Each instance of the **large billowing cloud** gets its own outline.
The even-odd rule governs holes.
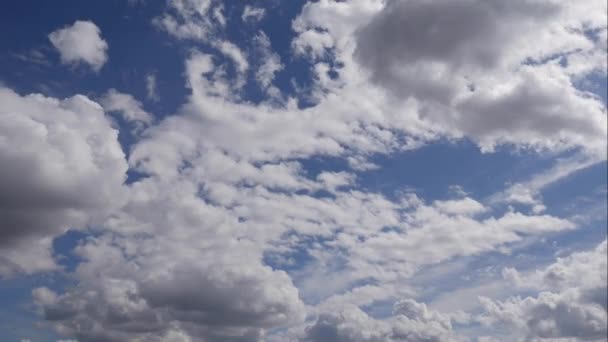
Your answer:
[[[461,132],[479,140],[482,145],[491,146],[493,141],[540,143],[542,146],[545,140],[563,141],[584,146],[584,140],[595,136],[595,148],[601,148],[606,134],[605,111],[601,103],[576,90],[566,67],[559,66],[560,57],[567,63],[569,56],[599,48],[603,43],[588,36],[589,31],[606,29],[605,19],[578,17],[571,4],[543,1],[513,1],[509,3],[465,0],[417,2],[409,1],[389,1],[384,9],[365,26],[358,31],[356,56],[362,65],[370,69],[373,80],[400,96],[411,96],[429,106],[429,111],[443,111],[439,114],[429,113],[439,124],[457,127]],[[585,69],[605,69],[605,61]]]
[[[71,228],[81,228],[89,224],[99,223],[122,199],[122,185],[127,167],[123,152],[117,140],[118,132],[112,128],[101,107],[96,103],[81,95],[63,100],[45,97],[39,94],[21,96],[6,88],[0,88],[0,156],[1,172],[0,183],[0,274],[6,275],[16,271],[31,272],[53,269],[55,264],[50,254],[51,238]]]
[[[108,58],[107,54],[108,46],[107,42],[102,38],[100,29],[92,21],[82,21],[78,20],[72,25],[57,30],[49,34],[49,39],[54,47],[58,50],[63,64],[74,64],[85,63],[89,65],[94,71],[98,72],[106,62]]]
[[[453,333],[451,320],[449,316],[428,310],[425,304],[409,299],[395,303],[392,318],[382,321],[371,318],[357,307],[348,307],[336,312],[321,315],[313,325],[306,328],[304,334],[299,339],[303,342],[324,342],[328,341],[345,342],[369,342],[392,341],[429,342],[456,341],[460,339]]]
[[[594,71],[606,73],[606,60],[593,57],[605,54],[605,41],[594,32],[606,32],[606,3],[601,1],[573,2],[517,0],[506,3],[498,1],[388,1],[384,4],[374,1],[333,2],[325,1],[306,5],[300,18],[293,25],[300,35],[293,44],[297,51],[307,51],[314,57],[335,55],[337,60],[348,63],[353,56],[355,64],[359,64],[372,82],[385,89],[397,99],[404,99],[417,104],[419,116],[448,135],[466,136],[476,141],[485,150],[492,150],[496,145],[509,144],[539,148],[559,149],[583,146],[592,154],[605,155],[606,118],[605,105],[593,95],[577,89],[574,85],[580,77]]]
[[[58,331],[83,341],[122,341],[137,338],[149,340],[160,340],[172,331],[182,331],[196,340],[250,336],[258,337],[263,335],[263,328],[292,323],[303,319],[304,308],[298,297],[298,292],[285,272],[276,272],[261,264],[247,244],[225,238],[223,246],[218,238],[213,241],[204,241],[205,227],[202,223],[198,229],[190,228],[192,232],[188,238],[153,238],[138,240],[103,237],[76,250],[87,262],[81,265],[76,272],[80,281],[80,286],[61,295],[57,295],[44,288],[38,289],[33,293],[46,319],[56,324]],[[49,298],[39,296],[39,292],[50,293]],[[200,244],[187,243],[188,239],[200,241]]]

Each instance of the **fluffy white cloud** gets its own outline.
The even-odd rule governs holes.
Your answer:
[[[107,54],[108,46],[107,42],[102,38],[100,29],[92,21],[82,21],[78,20],[72,25],[55,31],[49,34],[48,38],[60,54],[62,63],[67,64],[87,63],[94,71],[98,72],[106,62],[108,58]]]
[[[96,103],[81,95],[63,100],[45,97],[39,94],[21,96],[6,88],[0,88],[0,163],[2,167],[0,183],[0,275],[20,271],[28,273],[55,268],[51,253],[52,238],[71,228],[82,228],[88,224],[99,223],[111,210],[119,205],[122,194],[122,186],[127,168],[123,152],[117,140],[117,131],[112,128],[101,107]]]
[[[605,157],[606,109],[602,102],[592,95],[576,88],[573,84],[591,70],[605,72],[605,61],[588,56],[605,55],[604,42],[590,37],[592,31],[604,32],[606,25],[605,13],[606,4],[601,1],[578,3],[551,1],[480,2],[468,1],[429,1],[420,3],[407,1],[355,1],[345,2],[321,1],[305,5],[302,14],[294,22],[294,27],[299,34],[294,43],[297,52],[310,51],[313,58],[332,56],[339,62],[360,65],[369,79],[392,95],[398,107],[400,100],[416,104],[418,115],[448,136],[466,136],[476,141],[484,151],[490,151],[502,143],[537,148],[561,149],[582,146],[591,154]],[[341,77],[354,77],[347,65]]]
[[[269,267],[261,265],[251,258],[247,244],[224,238],[224,245],[220,245],[220,237],[199,247],[187,243],[185,239],[168,237],[144,239],[137,241],[106,236],[91,241],[76,251],[86,261],[75,271],[81,285],[60,296],[44,288],[34,290],[34,297],[46,319],[54,323],[58,332],[75,337],[82,341],[120,341],[138,339],[165,341],[164,336],[178,334],[196,341],[207,341],[216,338],[242,338],[264,334],[262,329],[303,319],[303,306],[299,300],[297,291],[285,273],[272,271]],[[242,253],[226,253],[226,250],[242,250]]]
[[[482,323],[492,326],[505,325],[515,327],[519,337],[526,340],[569,339],[576,341],[597,341],[607,338],[607,304],[606,285],[607,281],[606,240],[592,250],[575,253],[566,258],[561,258],[546,268],[527,275],[522,275],[512,269],[507,271],[508,279],[514,280],[517,285],[530,289],[540,290],[537,296],[512,297],[504,301],[496,301],[486,298],[481,299],[486,312],[479,319]]]
[[[426,305],[409,299],[396,302],[393,309],[393,316],[384,320],[377,320],[370,317],[357,307],[348,306],[335,312],[330,312],[320,315],[314,324],[306,328],[303,335],[298,340],[304,342],[322,342],[329,341],[346,342],[399,341],[426,342],[457,341],[461,340],[452,330],[451,317],[427,309]]]

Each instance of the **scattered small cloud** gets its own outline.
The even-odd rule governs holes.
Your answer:
[[[82,21],[78,20],[73,24],[57,30],[49,34],[48,37],[52,44],[58,50],[62,64],[75,65],[82,63],[87,64],[96,72],[99,72],[108,59],[107,51],[108,49],[108,44],[101,36],[101,30],[91,21]]]
[[[147,98],[152,101],[156,102],[160,101],[160,96],[158,92],[157,84],[157,80],[156,73],[151,72],[153,73],[148,73],[145,78],[146,86]]]

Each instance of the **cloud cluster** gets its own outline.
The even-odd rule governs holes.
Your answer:
[[[357,307],[348,307],[336,312],[321,315],[313,325],[306,328],[304,334],[298,340],[304,342],[323,342],[327,341],[346,342],[369,342],[392,341],[428,342],[457,341],[461,339],[453,333],[451,320],[449,316],[428,310],[425,304],[408,299],[399,301],[394,305],[393,316],[385,320],[375,320]]]
[[[45,288],[36,289],[33,294],[46,320],[54,323],[57,331],[68,336],[76,337],[80,341],[121,341],[137,339],[164,341],[165,336],[176,332],[198,341],[236,339],[250,336],[250,340],[257,340],[263,333],[263,328],[284,324],[303,319],[304,309],[298,297],[298,293],[286,273],[276,272],[252,259],[247,244],[236,241],[224,241],[225,245],[219,245],[219,237],[214,242],[201,240],[201,246],[188,244],[186,239],[164,237],[135,240],[106,236],[91,241],[77,249],[77,254],[86,260],[76,271],[81,286],[59,295]],[[226,250],[243,252],[228,254]]]
[[[557,150],[582,146],[592,154],[605,156],[606,108],[593,94],[575,88],[576,81],[593,71],[605,73],[607,62],[590,56],[605,55],[605,42],[601,38],[606,29],[605,4],[600,0],[581,3],[519,0],[506,3],[495,1],[437,1],[421,2],[403,1],[365,1],[341,2],[323,1],[307,4],[293,26],[300,34],[293,44],[298,52],[308,51],[314,60],[333,55],[339,62],[359,64],[373,83],[383,88],[396,99],[406,99],[417,104],[418,115],[448,135],[469,137],[478,143],[483,150],[489,151],[502,144]],[[598,31],[600,38],[592,37]]]
[[[207,41],[215,35],[221,27],[225,26],[226,20],[223,14],[223,6],[216,1],[212,0],[177,0],[168,2],[168,10],[162,15],[154,19],[154,24],[158,27],[179,39],[191,39]]]
[[[18,271],[29,273],[52,269],[56,266],[50,254],[52,238],[71,228],[79,229],[100,222],[115,208],[119,206],[127,165],[121,148],[117,140],[118,132],[112,127],[98,104],[81,95],[63,100],[45,97],[39,94],[22,96],[6,88],[0,88],[0,100],[2,107],[0,114],[0,164],[2,164],[0,182],[0,275],[6,275]]]
[[[142,103],[137,100],[131,95],[119,92],[114,89],[109,89],[100,100],[100,103],[106,112],[118,112],[127,123],[134,125],[136,131],[139,131],[148,125],[150,125],[154,120],[152,115],[144,110]]]
[[[486,312],[479,320],[486,325],[504,325],[515,327],[519,335],[527,341],[549,339],[564,339],[592,341],[605,339],[608,332],[607,327],[607,294],[606,287],[607,281],[606,240],[592,250],[575,253],[568,257],[559,259],[545,269],[524,276],[510,268],[505,274],[519,286],[540,290],[537,296],[513,297],[503,301],[494,301],[488,298],[480,298]]]
[[[98,72],[106,62],[108,58],[107,54],[108,46],[107,42],[102,38],[100,29],[91,21],[83,21],[77,20],[72,25],[56,30],[48,35],[50,41],[60,54],[62,63],[67,64],[87,63],[94,71]]]
[[[76,272],[81,285],[49,303],[41,303],[47,319],[55,323],[59,331],[82,340],[107,339],[151,338],[177,331],[196,338],[262,338],[272,329],[302,322],[307,312],[302,302],[302,295],[288,274],[265,265],[264,259],[273,260],[277,265],[288,264],[292,254],[304,246],[311,259],[301,272],[312,283],[325,283],[327,289],[340,292],[365,279],[375,279],[387,299],[397,295],[394,285],[410,276],[420,267],[458,256],[482,253],[521,239],[523,234],[536,234],[573,228],[569,221],[549,216],[528,216],[518,213],[508,213],[498,218],[479,218],[488,209],[472,198],[426,203],[412,194],[395,203],[381,195],[352,190],[356,178],[348,172],[323,172],[313,178],[304,174],[299,162],[289,161],[292,157],[315,152],[300,152],[271,142],[284,135],[258,137],[253,126],[257,114],[263,119],[269,109],[261,104],[257,109],[229,102],[213,93],[208,79],[193,71],[191,82],[193,89],[192,103],[180,115],[171,117],[148,129],[143,139],[133,148],[129,161],[132,167],[149,176],[130,185],[124,209],[106,221],[106,227],[119,234],[90,240],[78,249],[83,261]],[[425,336],[427,322],[420,319],[399,318],[398,326],[389,329],[394,336]],[[211,62],[203,55],[194,55],[190,61],[202,75]],[[250,137],[248,147],[222,139],[224,134]],[[299,284],[309,297],[323,298],[332,293],[317,293],[307,284]],[[343,268],[333,271],[331,262],[344,261]],[[255,154],[255,144],[264,144],[264,153]],[[239,115],[251,115],[248,124],[238,119]],[[320,190],[332,193],[331,197],[316,196]],[[114,324],[115,311],[121,314],[120,324]],[[106,292],[125,300],[110,301]],[[379,299],[378,294],[371,294],[369,304]],[[323,237],[324,244],[306,242]],[[73,313],[54,317],[53,311]],[[99,274],[112,281],[99,283]],[[327,271],[338,279],[324,279]],[[327,313],[320,308],[322,323]]]

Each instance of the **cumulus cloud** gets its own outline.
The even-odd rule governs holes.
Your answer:
[[[304,317],[304,307],[289,276],[284,271],[276,271],[261,263],[262,246],[257,240],[265,237],[252,232],[258,229],[252,224],[240,222],[235,215],[225,208],[203,200],[199,194],[201,185],[196,176],[159,182],[155,176],[135,183],[123,213],[108,223],[108,227],[119,232],[121,237],[108,235],[93,239],[76,250],[84,261],[76,271],[80,286],[58,296],[45,296],[54,300],[38,300],[46,319],[53,322],[59,332],[85,341],[98,339],[116,341],[138,338],[158,340],[173,331],[190,336],[195,341],[263,336],[265,329],[300,322]],[[100,274],[106,281],[99,281]]]
[[[82,21],[78,20],[73,24],[57,30],[49,34],[49,39],[54,47],[59,51],[62,63],[67,64],[87,63],[94,71],[98,72],[106,62],[108,58],[107,54],[108,46],[107,42],[101,37],[101,30],[92,21]]]
[[[546,268],[530,274],[521,275],[515,270],[508,270],[509,279],[517,279],[516,285],[531,289],[541,290],[536,296],[512,297],[502,301],[494,301],[488,298],[480,298],[486,312],[479,319],[483,324],[499,326],[504,325],[515,327],[521,336],[527,340],[560,339],[582,340],[586,341],[606,339],[607,332],[607,306],[606,285],[607,281],[606,240],[592,250],[575,253],[565,258],[561,258]]]
[[[71,228],[77,229],[100,220],[120,202],[122,187],[127,167],[123,152],[117,140],[117,131],[111,127],[100,106],[82,95],[60,100],[37,94],[21,96],[6,88],[0,88],[1,107],[0,114],[0,162],[3,166],[0,179],[0,274],[8,274],[21,271],[27,273],[55,268],[50,249],[52,238]]]
[[[458,1],[428,1],[419,3],[408,1],[360,1],[342,2],[322,1],[305,5],[301,15],[294,22],[294,29],[299,33],[293,44],[297,52],[306,53],[314,60],[332,58],[344,64],[353,63],[362,67],[369,80],[393,96],[394,108],[400,108],[400,102],[415,103],[419,117],[432,125],[444,135],[471,138],[485,151],[492,151],[496,146],[504,144],[542,149],[560,150],[582,146],[591,154],[605,157],[606,108],[594,95],[575,88],[574,83],[588,72],[605,70],[605,62],[585,57],[596,53],[604,43],[589,37],[589,32],[606,30],[605,14],[589,14],[585,11],[595,7],[594,13],[604,13],[607,5],[600,1],[578,3],[547,1],[514,1],[507,3],[462,0]],[[347,65],[339,76],[349,83],[362,77],[357,69],[349,70]],[[568,68],[570,61],[580,60],[585,66]]]
[[[395,302],[392,317],[384,320],[377,320],[370,317],[358,308],[350,306],[336,312],[321,314],[313,325],[306,328],[304,334],[300,341],[314,342],[337,341],[341,342],[404,341],[420,342],[425,341],[439,342],[444,341],[456,341],[460,339],[453,333],[450,316],[428,310],[425,304],[409,299]]]
[[[520,143],[544,146],[558,146],[562,143],[587,146],[602,153],[606,137],[605,108],[600,102],[575,89],[567,72],[556,63],[529,62],[550,59],[555,55],[565,55],[573,51],[593,49],[595,44],[585,35],[584,31],[605,26],[605,21],[584,22],[584,17],[570,18],[571,5],[547,1],[514,1],[509,3],[469,1],[433,1],[420,3],[404,1],[389,1],[384,9],[357,32],[357,60],[371,72],[372,80],[400,96],[411,96],[428,105],[429,116],[441,124],[451,125],[463,133],[477,140],[484,149],[492,149],[496,143]]]
[[[240,248],[237,242],[226,242],[233,245],[220,246],[215,242],[202,249],[184,244],[185,240],[164,242],[164,238],[138,242],[137,248],[151,249],[148,253],[138,251],[134,253],[128,249],[132,241],[105,236],[78,248],[77,253],[86,260],[76,271],[81,285],[61,295],[44,288],[36,289],[33,294],[36,302],[46,319],[54,323],[58,332],[75,337],[82,341],[122,341],[136,338],[157,341],[165,341],[164,336],[178,334],[196,341],[218,338],[243,338],[247,336],[260,336],[265,328],[302,319],[303,306],[288,276],[282,272],[276,272],[247,258],[247,254],[238,255],[223,253],[222,248]]]

